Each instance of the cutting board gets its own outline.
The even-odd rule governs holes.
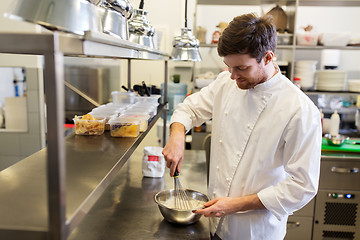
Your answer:
[[[325,137],[322,140],[322,151],[326,151],[345,152],[359,152],[360,154],[360,141],[349,140],[345,140],[345,143],[341,146],[333,146],[329,145]],[[353,144],[353,142],[357,142],[359,144]]]

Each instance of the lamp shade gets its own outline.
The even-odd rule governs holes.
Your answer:
[[[147,13],[148,12],[142,9],[135,9],[134,11],[134,15],[133,19],[130,20],[128,24],[129,26],[129,33],[130,37],[129,40],[149,47],[157,49],[154,43],[154,37],[155,31],[154,29],[146,18]]]
[[[181,29],[181,36],[179,36],[175,37],[173,43],[172,60],[175,61],[200,61],[202,60],[199,52],[199,42],[192,33],[192,29],[186,27]]]

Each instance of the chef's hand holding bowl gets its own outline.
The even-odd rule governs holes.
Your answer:
[[[245,211],[257,209],[264,209],[265,207],[261,202],[256,194],[251,194],[253,195],[249,195],[241,197],[218,197],[203,204],[205,208],[194,211],[194,213],[203,215],[206,217],[220,217],[242,211]]]
[[[222,217],[229,214],[236,212],[236,209],[231,206],[235,205],[236,201],[234,198],[228,197],[220,197],[213,199],[205,203],[204,204],[204,208],[202,209],[197,210],[193,211],[194,213],[203,215],[206,217]]]

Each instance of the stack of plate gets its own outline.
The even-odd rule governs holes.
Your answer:
[[[295,66],[295,71],[294,78],[298,78],[300,79],[301,89],[306,90],[313,88],[314,84],[314,83],[316,68],[317,61],[305,60],[301,60],[303,61],[296,61]]]
[[[317,80],[316,89],[322,91],[344,91],[345,87],[346,77],[346,73],[345,71],[335,70],[319,70],[317,73]]]
[[[348,82],[348,91],[353,92],[360,92],[360,79],[349,79]]]

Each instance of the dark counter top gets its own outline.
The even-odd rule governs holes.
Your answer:
[[[180,226],[169,223],[162,216],[156,204],[153,199],[154,195],[159,191],[173,188],[173,180],[169,175],[169,171],[166,167],[165,176],[162,178],[153,178],[143,177],[142,172],[143,147],[139,146],[132,156],[120,171],[114,180],[95,204],[88,214],[70,236],[68,240],[113,240],[118,239],[135,240],[170,239],[174,240],[179,239],[184,240],[188,239],[201,240],[209,239],[209,223],[207,218],[201,217],[200,221],[194,224],[186,226]],[[185,150],[185,158],[180,175],[180,180],[184,188],[191,188],[206,193],[206,183],[205,152],[200,150]]]

